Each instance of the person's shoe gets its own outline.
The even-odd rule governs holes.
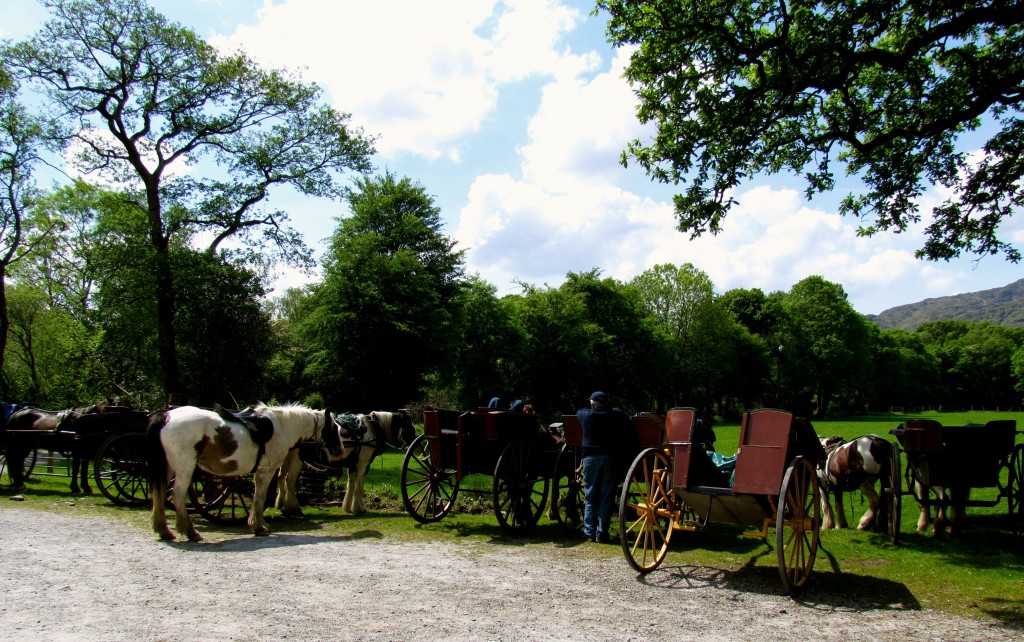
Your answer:
[[[592,542],[596,542],[597,540],[597,536],[595,535],[591,535],[584,533],[584,537],[587,541]]]
[[[594,541],[599,543],[608,544],[613,543],[611,538],[608,533],[603,533],[598,535]]]

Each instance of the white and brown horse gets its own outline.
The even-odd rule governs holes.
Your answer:
[[[868,500],[868,507],[858,524],[859,529],[866,530],[875,525],[880,503],[879,495],[875,490],[875,482],[880,479],[884,485],[890,477],[892,443],[876,435],[865,435],[846,442],[842,437],[821,438],[821,443],[827,454],[824,464],[818,467],[819,481],[822,487],[821,500],[823,516],[822,529],[842,529],[848,527],[843,506],[843,493],[859,489]],[[835,497],[835,514],[829,500],[830,493]]]
[[[276,471],[299,461],[298,446],[304,442],[315,442],[324,450],[328,462],[341,461],[345,456],[342,428],[334,419],[329,409],[320,411],[297,405],[273,406],[259,405],[235,415],[215,406],[213,411],[190,406],[185,406],[153,413],[147,432],[147,448],[152,506],[152,528],[163,539],[173,540],[175,536],[168,527],[165,511],[165,497],[170,479],[174,476],[173,497],[177,530],[193,542],[202,540],[186,510],[186,496],[196,467],[213,474],[228,477],[254,473],[254,494],[248,520],[249,528],[254,535],[269,535],[264,519],[264,502],[269,484]],[[285,514],[301,513],[296,497],[294,479],[289,482],[282,481],[278,501]]]

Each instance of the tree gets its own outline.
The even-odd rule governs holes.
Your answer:
[[[347,127],[349,116],[321,103],[322,90],[281,70],[263,70],[242,53],[221,54],[189,29],[172,22],[150,8],[144,0],[44,0],[53,15],[37,35],[8,49],[11,70],[41,88],[50,102],[53,113],[77,148],[77,166],[88,172],[98,172],[123,191],[138,194],[133,204],[146,216],[153,261],[161,380],[169,401],[178,402],[182,389],[173,318],[176,294],[170,257],[173,237],[183,232],[207,231],[212,239],[207,250],[212,256],[229,236],[252,242],[244,252],[247,259],[258,261],[261,249],[270,248],[285,260],[308,266],[309,254],[284,212],[267,210],[264,203],[272,188],[287,184],[303,194],[334,198],[343,194],[336,177],[345,170],[369,171],[372,140]],[[186,166],[204,163],[204,171],[193,174],[181,171]]]
[[[645,308],[654,318],[659,329],[670,339],[672,346],[668,375],[662,383],[667,385],[661,392],[662,410],[680,403],[698,406],[705,413],[721,391],[721,376],[726,354],[730,352],[731,321],[725,308],[718,303],[714,295],[714,285],[706,273],[687,263],[680,267],[669,264],[657,265],[634,278],[630,284],[638,293]]]
[[[0,63],[0,371],[3,370],[10,325],[7,297],[7,283],[9,270],[48,236],[52,228],[44,226],[36,230],[31,217],[33,202],[37,194],[33,173],[36,166],[42,162],[42,155],[50,141],[45,124],[41,118],[30,113],[17,99],[18,86]]]
[[[1024,202],[1024,123],[1020,118],[1024,62],[1022,58],[1024,7],[1013,1],[944,0],[936,3],[845,0],[828,3],[805,0],[719,2],[715,0],[598,0],[597,6],[610,12],[609,39],[618,46],[638,45],[625,72],[639,96],[638,118],[658,128],[652,141],[633,141],[623,155],[623,164],[632,158],[657,181],[690,186],[674,199],[681,230],[697,236],[706,231],[717,233],[734,200],[733,189],[759,172],[805,174],[807,197],[834,189],[837,170],[859,177],[868,189],[845,197],[840,212],[869,219],[860,231],[867,236],[883,230],[902,231],[922,218],[918,197],[933,183],[948,186],[953,195],[931,210],[926,242],[917,255],[933,260],[948,259],[966,252],[982,255],[1001,253],[1016,263],[1022,254],[998,235],[999,224]],[[984,119],[994,128],[977,158],[957,146],[962,136],[979,128]]]
[[[819,276],[810,276],[795,284],[782,300],[789,322],[787,337],[780,344],[786,379],[796,398],[792,407],[800,413],[812,411],[819,417],[827,413],[834,398],[841,393],[855,389],[863,383],[870,357],[867,321],[852,308],[841,285],[827,281]]]
[[[307,375],[330,407],[355,411],[393,409],[416,398],[428,373],[448,366],[456,342],[454,316],[462,298],[463,252],[453,250],[455,243],[441,233],[440,211],[422,186],[388,173],[378,177],[361,177],[347,193],[351,216],[341,219],[324,260],[324,281],[312,289],[301,331],[309,349]]]

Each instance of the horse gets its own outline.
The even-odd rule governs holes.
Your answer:
[[[348,454],[339,467],[348,469],[348,479],[341,509],[351,514],[362,514],[366,512],[364,501],[364,486],[366,477],[373,460],[390,447],[405,448],[415,439],[416,434],[411,415],[406,410],[402,409],[396,412],[376,411],[366,414],[348,415],[358,426],[347,431],[354,437],[351,441],[346,440]],[[287,476],[297,478],[301,470],[301,462],[293,469],[282,468],[279,484],[285,484]],[[315,468],[321,467],[323,463],[318,460],[310,461],[304,452],[300,451],[306,462]],[[345,416],[340,420],[345,423]],[[287,482],[294,484],[294,480]]]
[[[174,477],[172,502],[175,508],[177,530],[194,542],[203,541],[186,510],[186,496],[196,467],[218,476],[231,477],[254,473],[254,495],[248,519],[249,530],[256,536],[265,536],[271,533],[264,520],[264,501],[273,474],[284,467],[289,470],[299,462],[298,446],[305,442],[315,442],[324,450],[327,460],[333,463],[344,459],[343,429],[328,410],[316,410],[300,405],[268,406],[262,403],[239,413],[232,413],[216,405],[212,411],[189,405],[152,413],[147,430],[147,458],[152,508],[152,528],[163,540],[175,540],[175,535],[168,527],[165,510],[165,498],[170,480]],[[281,484],[278,504],[284,514],[302,514],[295,494],[295,477],[289,477],[289,483]]]
[[[70,455],[72,460],[72,473],[70,487],[72,493],[91,493],[91,488],[88,483],[88,462],[99,446],[97,433],[106,429],[103,418],[98,416],[106,412],[107,402],[57,411],[24,406],[16,408],[7,419],[4,431],[19,431],[6,434],[3,442],[11,484],[18,493],[25,490],[24,461],[34,448],[42,448]],[[82,421],[85,417],[101,419],[99,421]],[[34,431],[27,434],[20,431]]]
[[[858,523],[858,529],[867,530],[876,524],[876,518],[881,502],[874,488],[877,479],[888,480],[890,473],[892,444],[878,435],[865,435],[846,442],[842,437],[820,438],[821,443],[826,452],[826,458],[823,464],[819,464],[817,471],[820,484],[822,488],[821,501],[823,516],[822,529],[842,529],[847,527],[842,494],[859,488],[868,501],[868,508]],[[829,500],[829,491],[834,495],[836,511],[834,515]]]

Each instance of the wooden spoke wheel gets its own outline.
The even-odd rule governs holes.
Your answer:
[[[190,501],[196,512],[212,522],[223,525],[239,525],[245,523],[248,519],[254,492],[254,483],[252,474],[235,477],[222,477],[197,469],[194,474],[189,489]]]
[[[671,484],[671,462],[663,450],[651,448],[641,452],[632,463],[623,486],[619,508],[619,530],[622,549],[629,564],[640,573],[647,573],[657,568],[665,558],[669,546],[678,505]]]
[[[423,524],[438,521],[448,514],[454,507],[458,491],[458,482],[455,470],[441,468],[440,462],[434,462],[431,450],[430,438],[425,435],[420,435],[410,444],[403,461],[400,478],[401,493],[404,506],[412,517]]]
[[[884,503],[886,510],[886,519],[887,531],[892,544],[898,544],[902,514],[902,501],[901,458],[898,444],[893,444],[890,457],[890,463],[888,487],[884,489]]]
[[[102,494],[115,504],[123,506],[139,506],[149,504],[149,487],[145,435],[139,431],[111,435],[97,450],[93,472],[94,479]]]
[[[557,456],[553,478],[552,497],[554,518],[566,529],[572,531],[582,531],[585,500],[584,487],[580,468],[582,460],[582,453],[580,448],[564,444]]]
[[[780,491],[776,528],[776,545],[780,575],[788,590],[793,591],[804,587],[812,571],[819,542],[820,518],[820,496],[815,467],[808,459],[797,457],[786,471]]]
[[[517,440],[509,443],[498,458],[493,479],[492,489],[494,513],[500,525],[505,531],[516,534],[528,532],[538,523],[543,513],[549,489],[549,479],[539,473],[540,454],[535,444],[527,440]]]
[[[1024,539],[1024,444],[1017,444],[1013,450],[1008,460],[1009,467],[1007,485],[1005,492],[1007,499],[1009,516],[1014,533],[1018,540]]]

